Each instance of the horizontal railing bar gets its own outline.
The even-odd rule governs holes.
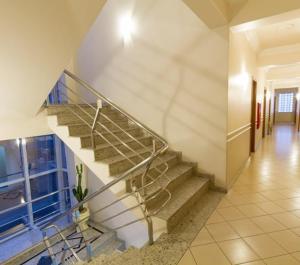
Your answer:
[[[95,192],[87,196],[84,200],[79,203],[78,203],[62,214],[61,217],[63,217],[77,209],[92,199],[96,197],[100,194],[107,190],[114,185],[122,180],[126,179],[128,176],[130,174],[139,168],[140,168],[145,165],[149,162],[155,159],[156,155],[161,153],[165,151],[168,147],[169,146],[163,146],[158,150],[156,154],[150,156],[143,161],[136,165],[131,168],[122,174],[117,178],[113,180]],[[54,222],[60,219],[59,217],[52,221]]]
[[[67,70],[64,70],[64,73],[79,83],[87,89],[91,91],[95,96],[99,97],[99,98],[115,108],[117,110],[127,117],[140,127],[144,129],[154,137],[158,139],[164,143],[166,145],[168,145],[166,141],[160,136],[152,130],[149,127],[137,120],[136,119],[121,108],[115,104],[107,98],[101,94],[84,81],[80,79],[76,76]]]
[[[50,196],[54,195],[50,193],[50,194],[45,195],[42,197],[37,198],[33,200],[30,201],[32,202],[25,202],[23,203],[10,208],[8,208],[4,210],[0,211],[0,215],[17,209],[23,207],[27,206],[29,204],[40,200],[45,198],[49,196]],[[64,187],[64,188],[58,191],[54,192],[55,193],[64,192],[62,191],[68,190],[72,187]]]

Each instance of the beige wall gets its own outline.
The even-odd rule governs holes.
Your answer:
[[[1,75],[0,82],[0,91],[2,96],[0,102],[0,118],[1,128],[0,139],[5,139],[24,136],[40,134],[46,130],[46,121],[41,119],[35,120],[36,115],[40,107],[63,70],[67,65],[79,46],[82,39],[106,0],[91,0],[87,1],[75,0],[67,0],[63,1],[57,0],[46,1],[34,0],[21,1],[13,0],[5,0],[1,2],[0,15],[0,71]]]
[[[80,49],[78,56],[78,63],[79,75],[138,119],[146,124],[167,139],[173,149],[182,151],[185,159],[198,162],[198,166],[201,171],[215,174],[217,185],[226,187],[226,131],[228,56],[228,33],[227,28],[222,28],[212,31],[180,0],[167,0],[163,1],[153,0],[125,0],[121,2],[117,0],[112,0],[107,3]],[[137,31],[129,45],[124,45],[118,30],[118,22],[121,15],[127,12],[132,12],[137,24]]]
[[[257,79],[256,66],[256,54],[249,44],[244,34],[230,32],[229,62],[228,108],[227,154],[227,185],[231,186],[248,159],[250,151],[250,133],[251,111],[252,78]]]

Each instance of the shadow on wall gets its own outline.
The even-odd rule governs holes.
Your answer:
[[[225,173],[227,90],[227,76],[228,42],[224,37],[226,28],[215,31],[209,31],[181,1],[172,1],[174,9],[165,11],[161,5],[167,6],[170,1],[144,1],[156,3],[141,24],[141,33],[126,47],[122,47],[121,40],[111,39],[113,48],[107,51],[108,56],[102,61],[105,56],[108,43],[103,45],[104,49],[96,49],[96,45],[102,45],[97,34],[102,31],[104,18],[95,24],[93,28],[80,51],[79,64],[82,78],[86,80],[134,116],[163,136],[168,140],[172,148],[182,151],[191,160],[198,162],[201,169],[206,172],[215,173],[224,179]],[[182,20],[178,22],[178,15],[181,15]],[[102,60],[101,65],[96,63]],[[97,38],[98,44],[94,43]]]

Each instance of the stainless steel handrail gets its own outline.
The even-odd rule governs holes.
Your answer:
[[[168,170],[168,164],[161,160],[166,168],[158,168],[159,164],[153,167],[159,174],[153,178],[149,173],[153,160],[160,159],[160,155],[164,153],[168,148],[168,143],[160,136],[152,130],[129,114],[110,100],[101,94],[84,81],[80,79],[69,71],[65,70],[65,75],[71,78],[86,89],[96,97],[97,102],[100,100],[123,117],[126,117],[129,122],[139,128],[145,133],[153,139],[153,145],[151,149],[130,134],[118,124],[102,112],[99,106],[96,107],[91,103],[86,100],[78,93],[66,85],[62,83],[66,89],[76,96],[76,100],[72,99],[69,95],[65,95],[67,102],[73,104],[65,104],[65,107],[90,129],[91,133],[91,141],[94,151],[96,147],[94,140],[94,135],[100,136],[110,147],[127,160],[129,161],[132,167],[107,184],[85,198],[82,202],[78,203],[46,224],[42,225],[40,229],[48,229],[52,224],[78,210],[78,208],[109,189],[120,181],[129,179],[131,187],[131,191],[124,196],[95,211],[90,214],[95,214],[104,210],[130,196],[134,196],[137,200],[137,204],[104,219],[100,223],[106,222],[136,208],[140,208],[143,215],[143,217],[127,223],[118,226],[112,229],[117,230],[124,227],[143,220],[147,221],[148,227],[149,244],[153,244],[153,227],[151,217],[156,214],[167,204],[171,197],[171,194],[166,187],[160,185],[160,178],[164,176],[170,181],[166,174]],[[113,126],[126,135],[135,142],[145,149],[145,153],[138,152],[119,137],[105,124],[99,121],[99,117],[104,118],[106,122]],[[153,210],[149,210],[147,204],[150,201],[159,196],[160,192],[164,192],[168,195],[166,199],[161,201],[159,207]],[[131,175],[140,170],[144,170],[141,173],[141,181],[140,186],[136,186],[135,180]],[[158,183],[159,189],[153,194],[147,195],[147,188],[156,183]],[[139,158],[140,163],[132,160],[130,156],[124,151],[124,148]],[[110,141],[107,137],[103,135],[103,131],[113,138],[116,143]],[[84,106],[91,108],[95,113],[91,114]],[[84,105],[77,102],[78,98]],[[119,145],[125,147],[120,149]],[[77,110],[72,109],[75,106]],[[159,143],[158,149],[156,143]]]
[[[79,83],[91,92],[102,100],[107,103],[114,108],[134,122],[134,123],[140,127],[145,130],[154,137],[156,138],[167,146],[168,146],[168,143],[160,136],[155,132],[149,128],[149,127],[137,120],[132,116],[124,110],[118,106],[110,100],[101,94],[87,83],[79,78],[75,75],[67,70],[64,70],[64,73]]]

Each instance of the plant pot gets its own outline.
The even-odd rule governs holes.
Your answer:
[[[90,212],[88,208],[86,207],[83,208],[85,209],[81,212],[80,213],[78,209],[77,211],[73,213],[73,222],[77,224],[76,231],[79,232],[77,233],[82,232],[88,229],[88,221],[90,216]]]

